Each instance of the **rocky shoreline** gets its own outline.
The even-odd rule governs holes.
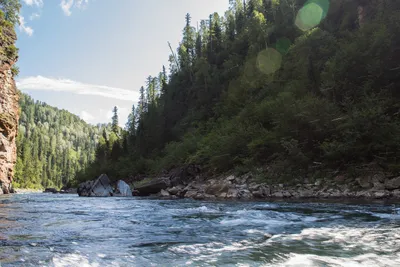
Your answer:
[[[153,179],[149,182],[141,185],[135,188],[134,195],[143,196],[152,196],[174,198],[190,198],[200,200],[211,199],[236,199],[240,200],[267,199],[275,198],[278,199],[384,199],[400,199],[400,177],[388,177],[381,173],[363,177],[356,179],[343,176],[338,176],[332,179],[318,180],[311,182],[306,180],[302,183],[292,184],[275,184],[261,183],[255,180],[251,174],[240,176],[228,175],[224,177],[218,177],[209,179],[205,179],[200,176],[185,170],[168,176]]]
[[[260,182],[250,173],[239,176],[229,175],[209,178],[205,175],[201,175],[200,169],[192,166],[177,169],[160,177],[131,182],[131,186],[120,179],[114,188],[106,174],[100,175],[98,179],[80,184],[77,192],[79,196],[90,197],[135,196],[149,196],[175,199],[180,198],[189,198],[197,200],[252,200],[275,199],[384,199],[400,200],[400,177],[391,177],[381,173],[376,173],[372,175],[363,176],[357,179],[340,175],[330,179],[319,179],[312,181],[305,179],[301,182],[286,184]]]

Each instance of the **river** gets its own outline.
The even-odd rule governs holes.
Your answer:
[[[18,194],[0,197],[0,266],[173,266],[359,266],[400,266],[400,210],[396,205],[372,204],[293,203],[281,202],[221,202],[182,200],[163,200],[140,198],[82,198],[72,195],[30,194]]]

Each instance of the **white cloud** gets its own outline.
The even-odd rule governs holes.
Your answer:
[[[29,6],[33,6],[42,7],[43,5],[43,0],[23,0],[24,3]]]
[[[93,121],[96,118],[93,115],[88,112],[84,110],[83,110],[80,115],[81,118],[87,122],[89,122],[89,123]]]
[[[19,27],[20,31],[22,31],[26,33],[27,35],[32,36],[34,31],[33,29],[25,24],[25,20],[23,16],[20,15],[20,20],[19,18],[20,23]]]
[[[70,16],[72,14],[71,9],[74,7],[79,9],[83,9],[86,8],[86,7],[89,2],[89,0],[61,0],[61,1],[60,5],[63,11],[66,16]]]
[[[37,19],[41,18],[40,17],[40,14],[38,13],[32,13],[30,17],[30,19],[31,21]]]
[[[60,91],[83,95],[94,95],[109,98],[121,100],[131,101],[133,102],[138,100],[139,94],[137,91],[128,90],[119,88],[115,88],[101,85],[97,85],[87,84],[79,82],[66,79],[59,79],[49,78],[41,76],[33,76],[20,79],[17,83],[17,87],[21,90],[37,90],[56,91]]]
[[[78,8],[82,9],[86,7],[89,1],[90,0],[76,0],[76,2],[75,6]]]
[[[60,5],[66,16],[70,16],[71,15],[71,11],[70,10],[73,5],[74,1],[75,0],[62,0]]]

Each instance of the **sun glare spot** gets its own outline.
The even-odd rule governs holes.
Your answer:
[[[303,31],[309,30],[315,27],[320,24],[322,20],[326,17],[329,9],[329,0],[309,0],[299,11],[297,15],[295,23],[297,27]]]
[[[267,49],[260,52],[257,57],[257,66],[260,71],[265,74],[271,74],[275,72],[281,67],[282,61],[282,57],[281,53],[276,50],[272,48],[267,48]]]

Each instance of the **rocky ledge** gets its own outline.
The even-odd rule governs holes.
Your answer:
[[[343,176],[338,176],[329,180],[317,180],[313,182],[306,181],[294,185],[261,183],[256,181],[252,175],[248,174],[238,177],[231,175],[210,179],[203,179],[198,175],[191,173],[186,169],[181,169],[181,171],[168,176],[154,179],[149,182],[135,188],[140,196],[155,195],[161,197],[203,199],[240,199],[244,200],[276,198],[292,198],[296,199],[315,198],[325,199],[342,198],[388,199],[400,199],[400,177],[387,177],[383,174],[377,174],[356,179]]]

